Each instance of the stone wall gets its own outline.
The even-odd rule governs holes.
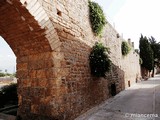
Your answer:
[[[131,81],[131,84],[135,83],[136,78],[140,75],[139,62],[139,56],[132,50],[128,56],[123,57],[121,53],[121,43],[123,39],[117,36],[117,31],[108,23],[104,30],[101,38],[97,37],[93,34],[89,20],[88,0],[44,0],[6,0],[1,0],[0,5],[4,7],[0,11],[5,12],[7,16],[3,14],[0,20],[0,24],[3,28],[0,33],[6,40],[16,54],[17,58],[17,68],[18,80],[19,108],[18,115],[23,119],[36,119],[45,119],[72,120],[80,114],[101,103],[113,95],[113,91],[117,93],[128,87],[128,81]],[[110,48],[110,58],[112,62],[111,72],[107,73],[107,78],[96,78],[91,76],[89,66],[89,55],[92,47],[97,41],[102,43],[106,46]],[[114,91],[111,85],[115,85],[116,89]],[[8,23],[12,23],[14,20],[14,24],[10,24],[7,28]],[[19,21],[21,21],[21,25],[19,25]],[[17,33],[15,35],[13,31]],[[18,28],[15,27],[17,24]],[[16,19],[14,16],[15,13]],[[9,9],[9,11],[5,11]]]
[[[134,83],[139,82],[137,81],[141,79],[141,74],[139,62],[139,55],[135,52],[133,48],[132,48],[130,52],[127,56],[122,56],[121,61],[121,68],[125,73],[125,78],[124,76],[125,80],[125,88],[126,88],[133,85]]]
[[[108,23],[104,30],[101,38],[95,37],[91,29],[89,18],[88,8],[87,3],[88,5],[88,0],[84,0],[80,2],[78,0],[72,1],[71,0],[62,2],[57,0],[53,2],[42,3],[46,5],[46,11],[49,11],[48,14],[52,20],[60,40],[62,42],[61,51],[64,55],[62,62],[62,67],[64,74],[61,79],[62,84],[66,90],[61,97],[61,103],[60,107],[65,111],[61,111],[66,119],[72,119],[94,106],[99,104],[111,96],[112,92],[111,87],[112,83],[116,85],[116,93],[121,91],[128,87],[128,82],[129,80],[131,85],[136,82],[136,77],[140,75],[139,60],[139,56],[135,53],[133,49],[127,57],[123,57],[121,53],[121,43],[123,39],[121,37],[117,37],[117,31]],[[106,78],[95,78],[90,75],[89,63],[88,58],[92,47],[97,41],[102,42],[105,46],[109,47],[111,52],[110,57],[113,63],[112,67],[111,72],[108,73]],[[52,12],[48,9],[52,7],[57,12]],[[58,17],[55,17],[57,13]]]

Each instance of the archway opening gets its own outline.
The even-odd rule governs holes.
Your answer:
[[[0,35],[0,52],[1,50],[0,57],[0,72],[12,74],[16,73],[16,57],[14,53],[10,47],[2,37]]]
[[[12,115],[16,115],[17,114],[18,104],[17,85],[16,70],[16,57],[12,50],[2,37],[0,37],[0,70],[0,112]]]
[[[54,68],[53,54],[53,50],[47,37],[46,36],[46,30],[42,27],[40,23],[48,24],[49,19],[43,19],[40,21],[36,20],[34,16],[29,12],[27,8],[22,5],[21,1],[17,0],[10,1],[6,0],[0,0],[0,34],[8,44],[13,51],[17,58],[16,63],[17,61],[16,69],[17,69],[16,73],[18,88],[18,114],[21,118],[26,119],[32,118],[36,114],[38,117],[41,116],[41,111],[45,112],[44,111],[44,106],[48,105],[48,108],[53,107],[48,103],[54,99],[49,97],[51,94],[47,92],[52,86],[55,79],[56,74],[53,74]],[[47,112],[44,114],[48,114],[48,110]]]

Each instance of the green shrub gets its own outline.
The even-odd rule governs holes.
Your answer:
[[[140,58],[139,59],[139,63],[140,65],[143,64],[143,60]]]
[[[111,62],[107,53],[109,52],[108,48],[104,47],[102,43],[96,43],[95,46],[94,45],[90,54],[89,59],[91,61],[89,61],[91,72],[92,75],[98,77],[105,77],[106,72],[108,72],[109,71],[111,66]]]
[[[102,31],[104,27],[107,22],[106,21],[105,16],[102,9],[97,3],[89,1],[89,8],[90,16],[90,20],[92,27],[93,32],[97,35],[101,35]]]
[[[17,104],[18,102],[17,88],[17,84],[12,84],[4,86],[3,86],[0,91],[0,107],[2,107],[6,104]]]
[[[1,73],[0,71],[0,77],[4,77],[5,75],[5,73]]]
[[[139,54],[139,50],[137,49],[135,49],[135,51],[138,55]]]
[[[6,73],[0,72],[0,77],[10,76],[11,77],[15,77],[14,74]]]
[[[126,56],[130,51],[131,49],[129,45],[126,41],[123,41],[121,45],[122,55]]]

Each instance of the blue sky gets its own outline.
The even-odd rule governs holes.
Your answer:
[[[115,26],[115,28],[120,35],[123,35],[123,38],[127,40],[129,37],[134,43],[135,41],[135,48],[138,48],[139,44],[139,38],[141,33],[146,36],[148,37],[153,36],[158,41],[160,41],[160,15],[159,13],[160,9],[159,4],[160,6],[160,0],[92,0],[98,3],[103,9],[106,15],[106,19],[113,25]],[[12,73],[13,72],[16,65],[16,58],[14,54],[10,48],[7,44],[1,37],[0,39],[0,52],[1,50],[0,57],[0,70],[4,70],[7,69],[9,73],[10,72]]]

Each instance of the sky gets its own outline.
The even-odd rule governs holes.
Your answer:
[[[110,22],[108,23],[112,24],[119,34],[126,40],[129,38],[135,43],[135,48],[136,50],[139,46],[139,39],[141,34],[148,37],[152,36],[158,41],[160,41],[160,13],[159,15],[160,9],[160,0],[91,0],[97,2],[102,8],[103,9],[106,16],[106,19]],[[10,48],[5,41],[1,38],[0,39],[0,70],[5,70],[6,68],[8,72],[13,73],[15,70],[16,62],[16,58],[14,54]]]
[[[153,36],[156,40],[156,41],[160,41],[160,15],[159,13],[160,9],[159,4],[160,6],[160,0],[92,0],[98,3],[103,9],[106,15],[106,19],[112,24],[120,35],[126,40],[129,38],[135,43],[135,49],[139,48],[139,39],[141,34],[143,34],[145,36],[149,37]]]
[[[16,68],[16,58],[13,52],[9,46],[1,36],[0,39],[0,70],[2,70],[2,72],[5,72],[6,69],[8,73],[14,73]]]

